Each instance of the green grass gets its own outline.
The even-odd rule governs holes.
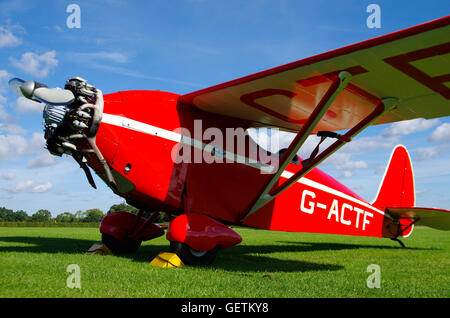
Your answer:
[[[151,266],[149,262],[160,252],[169,251],[168,242],[162,237],[145,243],[137,253],[125,256],[113,256],[86,255],[85,251],[94,243],[100,240],[98,229],[88,228],[0,228],[0,297],[252,297],[296,298],[301,297],[450,297],[450,246],[449,233],[417,226],[412,236],[404,240],[408,248],[404,249],[395,242],[385,239],[302,233],[275,232],[242,228],[236,228],[244,239],[240,245],[221,251],[211,267],[188,267],[164,269]],[[78,264],[81,269],[81,289],[66,288],[66,281],[70,274],[65,271],[69,264]],[[366,281],[369,274],[366,270],[369,264],[378,264],[381,269],[381,288],[368,289]]]
[[[23,221],[19,221],[21,222],[0,222],[0,227],[89,227],[98,228],[100,224],[99,222],[94,223],[90,222],[86,223],[82,222],[41,222]]]

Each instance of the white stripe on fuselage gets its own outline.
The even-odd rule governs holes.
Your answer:
[[[380,210],[375,208],[369,204],[354,197],[322,184],[312,180],[305,177],[301,177],[297,182],[317,189],[353,202],[364,206],[384,215],[384,212]],[[293,173],[285,170],[282,174],[281,176],[288,179],[289,178],[295,174]]]
[[[199,149],[203,149],[207,144],[181,134],[144,123],[121,116],[103,113],[102,122],[108,124],[133,130],[147,134],[159,137],[179,143],[181,142]],[[354,197],[342,192],[312,180],[302,176],[297,182],[305,185],[328,193],[364,206],[374,211],[384,215],[384,212],[375,208],[369,204]],[[272,166],[261,163],[256,163],[256,164],[249,162],[249,159],[239,155],[228,152],[225,153],[225,158],[236,162],[245,164],[251,167],[268,171],[274,170]],[[287,179],[294,175],[293,173],[285,170],[280,176]]]
[[[189,145],[201,150],[205,149],[207,144],[176,132],[167,130],[124,117],[116,115],[107,114],[103,114],[102,122],[117,126],[126,128],[147,134],[159,137],[179,143]],[[273,172],[274,167],[260,162],[255,162],[245,157],[221,149],[224,154],[223,158],[239,163],[243,163],[254,168],[263,170],[267,173]]]

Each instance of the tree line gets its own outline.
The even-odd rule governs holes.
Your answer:
[[[100,222],[105,215],[103,211],[95,208],[84,211],[78,211],[74,213],[66,212],[61,213],[54,217],[50,211],[45,209],[40,209],[30,216],[25,211],[21,210],[16,211],[4,207],[0,207],[0,222],[51,222],[74,223],[91,223]],[[138,209],[124,202],[124,203],[112,205],[107,213],[110,213],[118,211],[125,211],[137,214]],[[165,217],[161,216],[155,221],[160,222],[166,221]],[[145,218],[147,215],[143,214]]]

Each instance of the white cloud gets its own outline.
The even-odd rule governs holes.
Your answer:
[[[15,174],[11,172],[6,172],[8,173],[4,173],[0,175],[0,179],[5,180],[11,180],[15,179],[16,175]]]
[[[422,161],[430,159],[436,157],[441,156],[445,156],[445,154],[448,150],[450,148],[450,144],[442,144],[438,146],[420,148],[413,150],[414,158],[416,160]]]
[[[295,136],[295,134],[285,132],[274,129],[270,129],[262,128],[260,129],[249,129],[248,132],[249,135],[259,146],[268,151],[275,153],[281,149],[287,147],[291,141]]]
[[[74,57],[78,59],[84,59],[89,60],[96,59],[105,60],[117,63],[124,63],[128,62],[128,57],[125,55],[121,53],[117,52],[113,52],[99,51],[101,52],[83,53],[73,53]]]
[[[5,47],[9,47],[16,46],[22,43],[21,39],[17,38],[10,30],[4,27],[0,26],[0,48]]]
[[[22,135],[26,133],[26,130],[20,126],[16,124],[12,123],[0,123],[0,131],[6,132],[10,134]],[[0,118],[2,118],[1,114],[0,112]]]
[[[343,146],[341,150],[350,153],[359,153],[376,150],[385,149],[392,149],[396,144],[400,143],[400,139],[396,134],[391,136],[375,136],[356,138],[349,143]]]
[[[344,170],[338,177],[348,178],[354,176],[354,171],[359,170],[370,169],[369,164],[365,161],[361,160],[355,161],[351,161],[352,152],[356,152],[365,149],[373,150],[379,147],[381,136],[372,140],[373,137],[367,137],[351,148],[350,151],[339,151],[333,154],[322,163],[321,166],[327,166],[337,170]],[[287,148],[294,138],[295,138],[296,134],[277,130],[275,129],[249,129],[249,135],[256,143],[268,151],[275,152],[283,148]],[[311,154],[319,143],[322,138],[312,135],[308,137],[298,153],[301,158],[304,159],[309,158]],[[320,144],[319,153],[336,141],[332,138],[329,138]],[[386,148],[391,148],[398,140],[398,138],[393,138],[393,140],[385,141],[386,145],[383,146]]]
[[[45,192],[51,189],[53,185],[49,182],[41,184],[35,185],[35,182],[31,180],[25,180],[27,181],[22,181],[18,183],[11,187],[5,187],[2,189],[10,193],[15,194],[27,191],[31,189],[31,192],[36,193],[40,193]]]
[[[342,170],[351,169],[364,169],[368,168],[367,163],[362,161],[349,161],[352,154],[367,152],[382,149],[392,149],[396,144],[400,143],[400,137],[396,135],[391,136],[376,136],[356,138],[349,143],[345,145],[338,151],[330,156],[323,164],[335,164],[337,168]],[[272,152],[276,152],[280,149],[287,148],[295,137],[295,133],[286,132],[274,129],[270,130],[266,129],[249,129],[248,131],[251,138],[263,148]],[[298,153],[301,158],[305,159],[309,157],[320,141],[321,138],[315,135],[310,135],[301,148]],[[328,138],[320,144],[319,153],[336,141],[332,138]]]
[[[344,178],[349,178],[353,176],[353,172],[351,171],[345,171],[340,175],[338,176]]]
[[[438,155],[439,151],[438,152],[439,147],[428,147],[424,148],[420,148],[414,151],[416,155],[415,159],[421,161],[430,159],[435,156]]]
[[[45,146],[46,140],[45,142],[44,134],[39,132],[34,132],[30,138],[28,140],[28,149],[27,154],[29,154],[37,152],[42,150]]]
[[[31,190],[31,192],[36,193],[46,192],[46,191],[50,190],[53,186],[50,182],[38,184],[39,185],[35,185],[35,182],[31,180],[25,180],[27,181],[22,181],[15,184],[15,185],[11,187],[7,187],[1,188],[7,192],[15,194]]]
[[[12,118],[11,117],[8,113],[8,112],[4,110],[4,107],[1,103],[0,106],[0,120],[7,122],[8,121]]]
[[[16,124],[14,119],[9,115],[4,106],[0,104],[0,120],[4,121],[0,123],[0,131],[5,132],[9,134],[16,135],[21,135],[26,133],[26,130],[20,126]],[[0,93],[5,91],[7,86],[7,82],[12,76],[10,73],[4,70],[0,70]],[[6,102],[6,98],[0,94],[0,103],[4,103]]]
[[[377,164],[374,170],[374,174],[379,175],[383,175],[386,169],[386,164]]]
[[[367,163],[367,162],[361,160],[359,161],[350,161],[338,162],[336,165],[336,169],[341,170],[347,170],[352,171],[360,169],[366,169],[370,166]]]
[[[34,132],[32,136],[29,140],[29,153],[33,153],[41,150],[45,147],[46,143],[43,133]]]
[[[44,151],[46,152],[41,152],[38,156],[29,160],[27,166],[29,168],[39,168],[54,165],[56,162],[55,157],[51,155],[48,151]]]
[[[0,70],[0,92],[5,92],[5,91],[8,87],[7,83],[8,83],[9,80],[13,75],[8,72],[9,71],[4,70]]]
[[[14,76],[5,70],[0,70],[0,120],[4,121],[0,123],[0,131],[5,132],[12,135],[22,135],[26,133],[26,130],[22,127],[16,124],[14,119],[9,115],[5,108],[1,103],[6,103],[7,98],[1,95],[1,94],[8,90],[8,86],[7,84],[8,80]]]
[[[46,182],[48,183],[38,185],[34,187],[33,187],[31,191],[34,193],[40,193],[45,192],[51,189],[52,188],[52,184],[50,182]]]
[[[428,120],[421,118],[416,119],[404,121],[396,122],[390,125],[382,134],[386,136],[393,135],[407,135],[429,129],[435,126],[439,123],[439,119],[432,119]]]
[[[12,74],[11,74],[5,70],[0,70],[0,99],[0,103],[5,103],[6,101],[6,96],[5,98],[2,94],[6,92],[8,88],[8,82],[11,77],[12,79]],[[2,107],[0,104],[0,114],[2,111]],[[1,115],[0,118],[2,118]]]
[[[429,140],[434,141],[439,141],[450,142],[450,123],[443,123],[432,132],[429,137]]]
[[[26,180],[28,181],[23,181],[18,183],[12,187],[6,188],[2,188],[6,191],[10,193],[19,193],[25,191],[29,189],[33,186],[34,182],[30,180]]]
[[[42,113],[45,105],[42,103],[33,101],[24,97],[18,97],[16,101],[16,110],[22,113]]]
[[[273,153],[275,153],[284,148],[288,148],[290,144],[293,140],[297,134],[294,133],[283,131],[276,129],[260,128],[262,129],[249,129],[248,132],[251,138],[261,147]],[[309,157],[314,149],[318,144],[321,138],[314,135],[310,135],[300,149],[298,155],[304,159]],[[330,145],[336,140],[330,138],[323,142],[320,146],[320,150],[326,149]]]
[[[0,104],[0,119],[4,120],[8,120],[10,118],[9,114],[5,111],[3,105]]]
[[[0,135],[0,160],[3,160],[14,157],[14,155],[20,155],[25,153],[27,149],[28,144],[25,138],[21,136],[13,135]]]
[[[42,133],[35,133],[27,140],[25,137],[17,135],[0,135],[0,161],[5,160],[17,160],[17,156],[24,155],[32,154],[39,151],[43,149],[45,145],[45,140]]]
[[[20,60],[17,60],[10,56],[10,60],[13,65],[27,73],[40,78],[46,77],[49,73],[51,71],[58,66],[58,61],[55,57],[57,52],[53,50],[43,53],[42,55],[38,55],[32,52],[27,52],[22,55]]]

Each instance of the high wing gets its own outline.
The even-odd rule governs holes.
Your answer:
[[[423,117],[428,119],[450,115],[450,15],[424,24],[348,46],[204,89],[181,96],[180,100],[205,111],[250,120],[254,126],[272,126],[287,130],[298,131],[308,119],[316,106],[331,85],[333,79],[342,71],[346,71],[352,75],[351,81],[334,101],[313,131],[335,131],[349,129],[353,127],[370,113],[382,98],[395,97],[398,101],[398,105],[378,118],[372,124],[380,124]]]

